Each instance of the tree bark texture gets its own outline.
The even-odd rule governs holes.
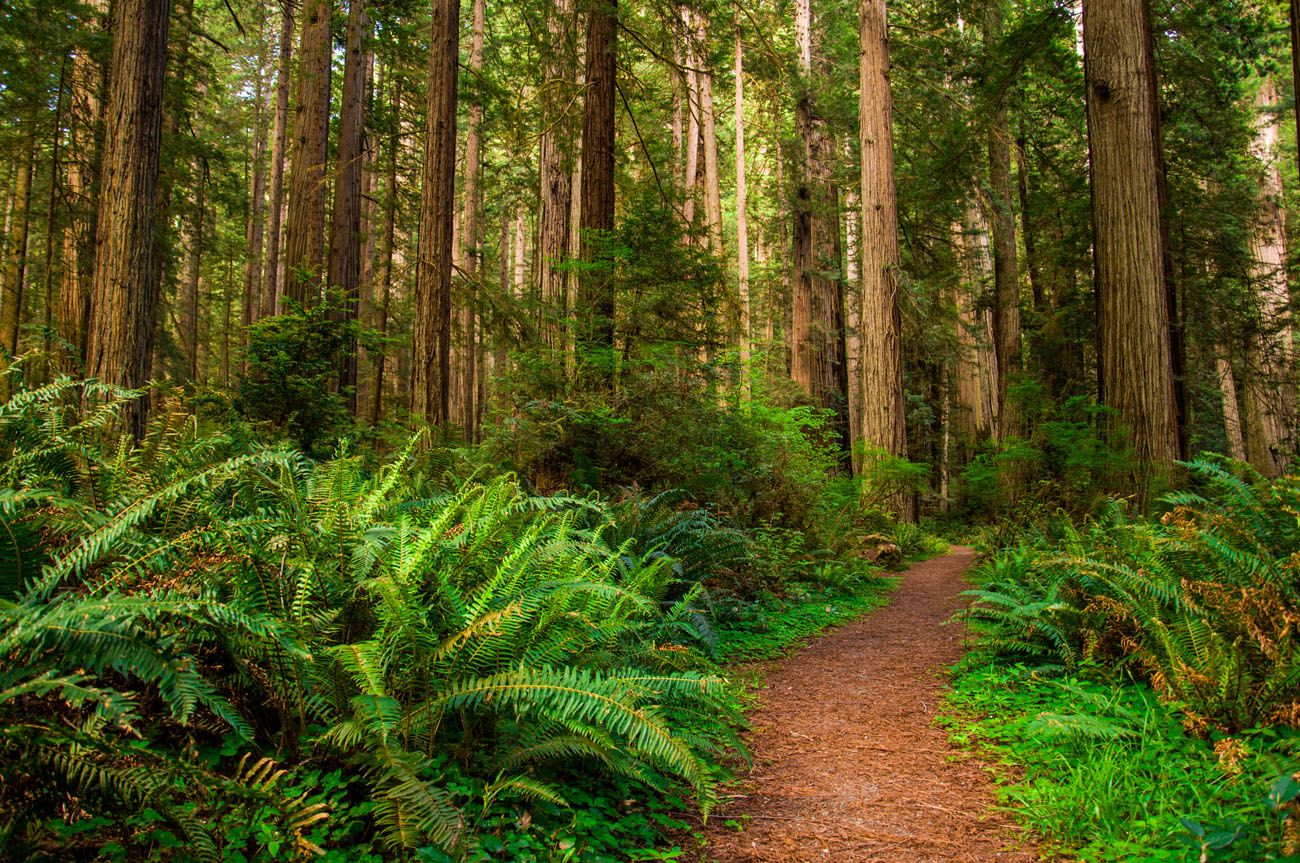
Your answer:
[[[155,213],[161,137],[170,4],[167,0],[116,0],[114,7],[114,42],[109,76],[96,241],[96,262],[91,292],[90,325],[87,342],[87,374],[108,383],[137,389],[146,383],[157,304],[155,273]],[[127,431],[141,436],[147,417],[147,399],[138,399],[127,409]]]
[[[293,7],[290,0],[281,0],[282,7],[271,153],[269,193],[269,212],[266,245],[266,261],[261,299],[261,315],[266,318],[282,310],[282,294],[283,288],[281,248],[282,234],[281,230],[284,206],[284,176],[286,156],[288,148],[288,120],[292,65],[292,52],[294,29]]]
[[[831,177],[834,146],[826,123],[819,115],[814,102],[815,25],[810,0],[799,0],[796,20],[802,81],[796,112],[796,122],[802,147],[799,180],[795,190],[793,244],[794,268],[792,334],[793,347],[792,378],[809,395],[816,406],[833,412],[832,428],[842,444],[848,444],[847,372],[841,275],[842,257],[838,216],[839,198]]]
[[[567,273],[562,267],[569,255],[573,198],[573,142],[577,131],[572,110],[575,73],[568,34],[574,18],[573,0],[556,0],[549,8],[545,73],[541,96],[542,130],[540,141],[540,190],[536,274],[540,307],[539,336],[544,347],[559,351],[564,345],[563,323],[567,314]]]
[[[330,27],[334,0],[304,0],[299,55],[288,212],[286,222],[284,295],[301,304],[316,302],[321,287],[320,280],[325,262],[325,173],[329,132],[332,47]]]
[[[413,333],[412,413],[443,426],[449,422],[451,314],[451,287],[455,202],[457,80],[459,57],[459,0],[434,0],[431,32],[425,145],[419,224],[419,253],[416,270]]]
[[[586,92],[583,124],[581,206],[581,258],[586,265],[579,281],[579,326],[582,342],[587,349],[602,354],[587,357],[588,362],[594,362],[594,378],[606,385],[612,384],[615,311],[612,263],[603,249],[614,226],[615,206],[615,98],[617,8],[615,0],[597,0],[589,10],[586,49]]]
[[[1179,454],[1178,406],[1175,393],[1173,349],[1162,236],[1160,161],[1155,98],[1155,73],[1147,41],[1147,20],[1144,0],[1086,0],[1083,7],[1086,94],[1091,172],[1098,325],[1099,392],[1102,403],[1114,408],[1131,434],[1131,442],[1140,465],[1139,485],[1145,485],[1145,476],[1167,472]]]
[[[885,0],[859,0],[860,70],[859,124],[860,128],[862,229],[861,254],[862,389],[864,403],[858,438],[865,446],[894,457],[907,455],[901,339],[901,313],[898,281],[900,262],[892,128],[892,102]],[[910,502],[901,494],[893,503],[900,516],[910,517]]]
[[[361,232],[362,180],[365,145],[365,43],[368,37],[369,27],[364,0],[350,0],[341,112],[339,126],[333,214],[331,224],[328,270],[328,287],[340,293],[341,307],[336,314],[342,322],[356,322],[359,316],[362,239]],[[358,372],[356,340],[351,338],[340,356],[338,386],[350,414],[356,416]]]

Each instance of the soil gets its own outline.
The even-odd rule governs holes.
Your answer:
[[[826,861],[857,863],[1030,863],[1039,859],[1005,815],[993,810],[993,784],[980,763],[954,749],[933,722],[943,700],[945,668],[963,656],[963,632],[952,616],[962,606],[963,574],[974,560],[973,550],[958,547],[949,555],[920,563],[907,571],[891,604],[826,636],[765,670],[765,684],[748,739],[755,765],[739,786],[722,798],[708,822],[703,859],[712,863]],[[741,822],[743,831],[723,824],[730,820]]]

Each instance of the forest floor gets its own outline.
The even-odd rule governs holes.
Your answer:
[[[962,606],[963,574],[975,558],[970,548],[954,548],[952,553],[909,568],[890,605],[837,630],[787,658],[762,667],[764,682],[748,739],[755,766],[721,801],[709,819],[703,859],[713,863],[749,861],[851,861],[855,863],[1029,863],[1038,859],[1006,816],[994,810],[993,783],[980,763],[951,746],[934,719],[944,700],[944,669],[963,656],[963,630],[951,617]]]

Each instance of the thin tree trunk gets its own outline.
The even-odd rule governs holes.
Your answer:
[[[576,134],[570,105],[574,74],[567,32],[574,17],[572,0],[557,0],[549,7],[548,28],[549,41],[542,94],[542,134],[540,140],[540,204],[539,208],[536,276],[540,309],[539,333],[542,346],[561,351],[564,345],[562,324],[567,313],[567,274],[562,267],[569,255],[573,198],[572,174],[574,169],[572,143]]]
[[[284,173],[288,141],[288,120],[294,22],[291,0],[281,0],[282,10],[278,60],[275,110],[273,123],[269,203],[269,220],[266,243],[266,261],[261,299],[261,317],[269,317],[282,309],[281,296],[283,290],[281,248],[281,229],[284,206]]]
[[[86,340],[89,324],[91,275],[93,262],[96,215],[95,179],[102,147],[98,129],[103,110],[102,95],[105,71],[87,48],[78,48],[73,59],[71,97],[68,122],[69,142],[66,164],[65,197],[69,211],[63,238],[63,268],[59,294],[58,328],[60,338],[72,347],[62,365],[62,372],[77,375],[84,374]],[[87,6],[99,20],[99,28],[106,27],[108,23],[103,0],[95,0]]]
[[[1223,351],[1215,360],[1216,372],[1222,403],[1222,413],[1229,456],[1239,461],[1246,461],[1246,453],[1239,410],[1235,378],[1230,360]]]
[[[744,89],[743,46],[739,10],[735,18],[734,73],[735,94],[734,99],[736,197],[738,295],[740,306],[740,327],[739,352],[742,398],[748,400],[752,393],[752,372],[750,362],[752,349],[751,328],[749,252],[744,110]]]
[[[583,359],[592,366],[594,380],[607,387],[612,385],[614,374],[614,291],[611,266],[604,247],[614,226],[615,206],[615,97],[617,9],[616,0],[595,0],[589,10],[586,46],[586,82],[581,169],[581,259],[587,264],[579,281],[579,307],[584,318],[579,324],[581,342],[588,352]]]
[[[1021,318],[1015,220],[1011,174],[1011,138],[1008,107],[1005,98],[999,100],[992,113],[988,136],[989,177],[992,197],[991,218],[995,284],[994,327],[996,337],[999,415],[997,428],[1000,438],[1010,438],[1023,434],[1023,423],[1017,403],[1008,394],[1009,386],[1022,375]],[[986,49],[991,50],[1002,37],[1004,0],[986,0],[984,35]],[[1013,486],[1019,484],[1013,477]]]
[[[394,121],[389,138],[389,162],[386,181],[386,194],[383,232],[384,236],[384,265],[375,326],[381,338],[386,336],[388,331],[393,279],[397,199],[398,165],[401,146],[400,125]],[[376,354],[374,369],[373,397],[371,405],[371,425],[377,425],[382,417],[386,358],[387,350],[382,346]],[[400,116],[402,100],[401,77],[393,74],[393,110],[395,116]]]
[[[422,181],[413,334],[412,413],[442,426],[449,422],[451,313],[451,284],[455,206],[455,179],[456,121],[459,30],[459,0],[434,0],[429,62],[426,140]]]
[[[483,64],[485,21],[485,0],[473,0],[471,49],[469,67],[474,86],[467,122],[463,211],[458,254],[461,269],[465,272],[469,288],[466,292],[466,301],[460,312],[460,325],[463,341],[461,381],[462,386],[460,422],[468,440],[473,441],[476,435],[478,350],[476,343],[475,301],[477,284],[481,276],[481,244],[479,221],[482,194],[480,189],[482,100],[479,94]]]
[[[332,44],[330,28],[334,0],[304,0],[298,68],[298,79],[286,235],[284,296],[302,304],[316,302],[320,289],[320,279],[325,262],[325,174],[329,125]]]
[[[1161,189],[1155,74],[1148,43],[1145,0],[1088,0],[1084,3],[1083,27],[1098,316],[1099,400],[1117,411],[1120,421],[1127,426],[1141,469],[1135,480],[1142,491],[1153,476],[1166,474],[1179,454],[1179,413],[1175,391],[1172,342],[1161,224]]]
[[[1017,181],[1026,266],[1028,273],[1035,312],[1042,316],[1046,311],[1046,297],[1037,250],[1037,237],[1030,210],[1031,193],[1029,174],[1027,143],[1022,130],[1017,139]]]
[[[60,179],[65,106],[65,97],[68,81],[68,59],[66,54],[61,63],[50,144],[49,183],[47,202],[43,259],[44,263],[42,309],[43,355],[42,373],[44,381],[53,379],[54,367],[52,352],[54,328],[54,282],[58,200],[61,189]]]
[[[134,388],[145,385],[158,300],[154,290],[156,191],[159,167],[170,4],[167,0],[116,0],[114,10],[114,43],[109,78],[100,200],[96,245],[98,251],[91,293],[91,308],[86,367],[89,375],[107,383]],[[127,429],[137,437],[144,433],[148,400],[138,399],[126,411]]]
[[[818,407],[832,411],[832,428],[842,445],[848,447],[847,377],[842,288],[840,283],[841,253],[839,238],[838,195],[831,178],[831,160],[834,149],[826,123],[818,114],[813,94],[815,29],[810,0],[799,0],[796,21],[803,88],[796,109],[796,121],[802,145],[802,161],[794,205],[794,276],[792,314],[793,341],[792,377]]]
[[[250,181],[248,222],[246,232],[246,250],[244,276],[243,319],[244,332],[243,339],[247,338],[247,328],[258,319],[262,305],[262,279],[265,202],[265,161],[267,138],[265,118],[265,71],[267,60],[267,51],[264,32],[259,32],[259,50],[254,91],[254,135]]]
[[[356,322],[359,317],[361,261],[361,197],[364,149],[365,45],[370,30],[364,0],[350,0],[341,113],[340,117],[333,215],[331,225],[328,277],[329,289],[339,291],[341,306],[336,313],[339,320],[346,323]],[[357,342],[352,337],[345,346],[339,359],[339,391],[351,416],[357,414]]]
[[[205,195],[208,177],[207,165],[204,161],[199,174],[187,243],[186,263],[180,300],[180,343],[185,354],[188,377],[191,382],[198,382],[199,376],[198,358],[199,346],[199,329],[201,260],[204,241],[204,223],[206,211]]]
[[[901,341],[901,314],[898,281],[900,261],[892,131],[892,114],[885,0],[859,0],[860,68],[859,122],[861,157],[862,232],[861,251],[862,389],[864,400],[859,438],[866,447],[888,456],[903,457],[907,453]],[[891,502],[900,517],[912,518],[910,496],[898,493]]]
[[[1247,454],[1251,464],[1267,476],[1277,476],[1286,471],[1295,452],[1296,391],[1293,375],[1293,343],[1289,315],[1290,299],[1287,276],[1282,182],[1278,162],[1279,127],[1276,110],[1277,94],[1272,78],[1265,78],[1257,98],[1256,139],[1252,148],[1263,169],[1259,214],[1251,242],[1252,261],[1250,270],[1259,318],[1257,328],[1250,341],[1250,366],[1245,380],[1246,434]]]
[[[17,353],[19,331],[22,315],[27,270],[33,170],[36,148],[33,110],[29,115],[25,149],[17,167],[17,175],[13,194],[14,206],[10,229],[7,235],[6,266],[4,270],[3,301],[0,305],[0,330],[6,355],[0,361],[5,368]]]

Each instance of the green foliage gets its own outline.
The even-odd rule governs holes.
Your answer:
[[[1294,556],[1300,549],[1300,529],[1293,514],[1300,506],[1300,483],[1288,478],[1269,483],[1245,468],[1213,460],[1187,464],[1200,488],[1167,496],[1169,510],[1159,522],[1128,518],[1118,505],[1080,530],[1068,529],[1057,543],[1005,552],[984,569],[969,618],[978,623],[982,642],[991,651],[1017,659],[1076,667],[1083,660],[1124,664],[1132,673],[1149,680],[1160,694],[1184,703],[1190,719],[1204,728],[1245,729],[1264,722],[1300,726],[1300,649],[1292,622],[1300,610]]]
[[[997,760],[1001,799],[1032,832],[1045,839],[1045,849],[1079,861],[1237,861],[1253,863],[1284,858],[1287,847],[1287,780],[1297,765],[1297,739],[1290,733],[1255,729],[1233,736],[1217,736],[1212,745],[1185,732],[1177,707],[1163,704],[1143,685],[1097,682],[1094,667],[1089,676],[1048,679],[1022,666],[988,666],[969,661],[958,669],[944,722],[954,740]]]
[[[722,753],[735,747],[736,693],[703,656],[712,638],[698,610],[699,588],[678,581],[744,549],[744,540],[699,511],[676,511],[663,499],[605,508],[599,501],[529,496],[510,475],[439,484],[429,478],[439,455],[426,455],[418,438],[377,469],[345,452],[319,464],[289,450],[256,447],[231,435],[203,435],[185,415],[160,411],[141,446],[104,437],[128,393],[62,381],[0,406],[0,433],[6,456],[0,512],[11,526],[0,615],[0,754],[7,767],[0,793],[13,846],[75,848],[97,836],[119,836],[109,858],[147,859],[181,846],[194,859],[282,859],[343,843],[361,859],[371,852],[474,855],[510,806],[565,807],[574,774],[603,776],[630,796],[686,793],[707,812]],[[285,766],[238,753],[261,749],[289,754]],[[83,393],[104,406],[80,416]],[[140,829],[155,837],[147,848],[134,839]]]
[[[348,425],[346,399],[337,389],[340,357],[353,348],[361,331],[355,321],[344,321],[339,314],[340,298],[303,307],[293,304],[284,313],[258,321],[248,329],[244,372],[239,379],[235,405],[242,415],[254,420],[266,421],[285,431],[308,455],[326,455]]]

